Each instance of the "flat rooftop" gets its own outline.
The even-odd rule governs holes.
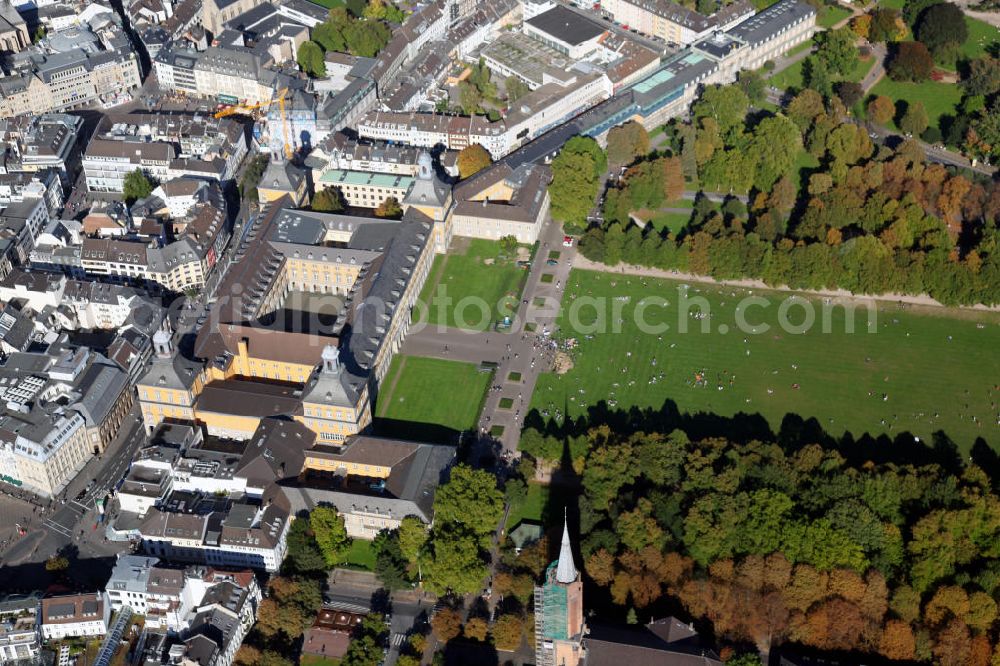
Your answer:
[[[547,72],[551,74],[561,71],[567,77],[566,71],[574,62],[559,52],[521,33],[504,33],[482,50],[482,55],[516,73],[516,75],[531,82],[537,87],[544,83],[543,74]]]
[[[639,97],[658,95],[668,90],[674,90],[695,82],[718,66],[717,62],[706,54],[693,50],[689,50],[666,63],[658,70],[632,87],[633,93]]]
[[[327,185],[343,185],[370,186],[388,188],[398,188],[408,190],[414,179],[410,176],[336,169],[332,169],[324,173],[320,179],[320,184]]]
[[[577,45],[593,39],[604,33],[606,29],[601,25],[561,5],[557,6],[527,21],[529,25],[565,43],[572,45]]]

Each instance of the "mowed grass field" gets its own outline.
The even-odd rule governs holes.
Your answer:
[[[877,332],[867,333],[867,309],[857,308],[854,334],[846,332],[845,308],[835,307],[828,318],[830,333],[823,333],[823,302],[812,300],[817,322],[807,333],[796,335],[779,329],[778,310],[787,293],[754,291],[753,295],[767,299],[747,309],[738,302],[751,293],[747,290],[694,284],[685,290],[681,282],[574,270],[567,286],[557,336],[577,338],[578,346],[571,353],[575,366],[564,375],[542,374],[531,405],[550,419],[557,409],[576,417],[603,399],[613,409],[661,408],[666,400],[674,401],[682,413],[761,414],[776,432],[787,412],[818,420],[831,436],[909,432],[926,439],[940,429],[967,451],[979,436],[1000,449],[1000,429],[997,425],[1000,373],[1000,314],[925,308],[900,309],[896,303],[884,304],[877,312]],[[620,306],[621,317],[605,316],[606,332],[587,337],[586,331],[570,324],[575,309],[579,326],[591,326],[598,320],[593,307],[572,306],[575,298],[603,299],[609,312]],[[641,332],[634,318],[636,303],[648,295],[666,299],[667,307],[648,306],[643,316],[651,324],[669,324],[666,332]],[[682,297],[705,299],[712,314],[706,319],[679,316]],[[772,330],[759,334],[738,332],[736,307],[750,324],[769,324]],[[801,323],[804,309],[797,305],[788,309],[788,321]],[[701,305],[695,304],[684,311],[697,314]],[[689,332],[679,333],[679,322],[685,323]],[[711,332],[701,333],[701,324],[707,324]],[[620,333],[611,332],[620,318]]]
[[[769,79],[769,84],[782,89],[800,90],[804,87],[803,72],[804,60],[800,60],[787,68],[776,74]],[[840,80],[859,82],[867,75],[875,63],[874,58],[862,59],[858,58],[853,64],[851,70],[846,73]]]
[[[929,119],[930,126],[937,126],[942,115],[954,115],[962,96],[961,88],[956,84],[929,81],[921,83],[895,82],[885,76],[871,89],[871,95],[883,95],[889,97],[895,103],[901,100],[911,103],[922,102]],[[891,121],[889,126],[896,128],[895,122]]]
[[[838,5],[831,5],[823,8],[820,13],[817,23],[824,28],[830,28],[842,20],[850,16],[851,12],[847,9]]]
[[[489,373],[480,372],[475,364],[398,354],[393,359],[388,373],[382,382],[376,412],[378,417],[389,419],[444,427],[457,431],[475,428],[481,403],[491,376]]]
[[[509,531],[523,521],[542,522],[543,514],[549,501],[550,486],[532,481],[527,484],[527,494],[524,502],[512,508],[508,516],[506,526]]]
[[[465,249],[437,256],[420,297],[426,311],[426,322],[452,327],[483,331],[500,319],[507,308],[515,309],[528,271],[517,266],[517,256],[503,256],[498,242],[480,239],[457,239],[456,245]],[[489,310],[486,314],[480,304],[484,304]]]
[[[652,217],[649,221],[657,231],[662,231],[665,229],[676,235],[686,228],[691,218],[691,213],[659,212]]]
[[[688,211],[693,210],[694,200],[681,199],[676,201],[666,203],[658,210],[645,209],[633,212],[633,216],[653,225],[655,229],[659,231],[668,230],[676,235],[686,227],[691,217],[691,212],[680,212],[681,210]]]
[[[968,37],[959,48],[959,59],[974,59],[985,55],[989,47],[994,43],[1000,41],[1000,30],[993,26],[983,21],[966,16],[965,18],[968,29]]]
[[[371,541],[356,538],[352,540],[350,548],[346,556],[345,564],[355,567],[362,568],[370,571],[374,571],[376,556]]]

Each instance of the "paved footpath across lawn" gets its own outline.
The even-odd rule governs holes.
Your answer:
[[[431,325],[416,327],[407,337],[400,353],[478,363],[486,361],[499,363],[494,382],[502,387],[497,391],[489,390],[479,422],[480,433],[485,435],[499,426],[504,430],[494,437],[500,442],[501,454],[515,456],[521,427],[539,374],[548,368],[538,346],[543,339],[542,330],[551,330],[556,319],[569,273],[576,258],[576,247],[563,247],[561,226],[549,220],[544,224],[539,237],[540,246],[528,276],[511,332],[473,332]],[[547,260],[551,251],[559,251],[556,266],[548,266]],[[542,274],[553,274],[550,282],[541,282]],[[527,322],[535,323],[535,330],[530,332],[524,327]],[[501,408],[501,401],[511,400],[510,408]],[[521,376],[518,381],[511,381],[512,374]]]

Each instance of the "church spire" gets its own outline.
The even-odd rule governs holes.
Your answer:
[[[556,574],[556,580],[560,583],[567,584],[575,582],[578,574],[573,557],[568,528],[568,520],[565,507],[564,510],[564,529],[562,539]]]

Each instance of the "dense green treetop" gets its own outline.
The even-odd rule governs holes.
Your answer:
[[[817,445],[793,447],[758,441],[741,443],[720,439],[691,440],[682,433],[617,433],[602,425],[579,437],[586,449],[582,465],[582,493],[578,507],[584,571],[595,584],[606,587],[615,604],[643,609],[668,595],[679,599],[695,617],[706,618],[723,639],[754,642],[764,652],[774,643],[791,640],[818,648],[862,651],[891,658],[948,664],[987,663],[998,638],[995,624],[1000,581],[1000,501],[995,482],[976,464],[965,465],[942,452],[914,451],[897,457],[923,461],[875,462],[856,450],[852,457]],[[528,428],[526,455],[559,449],[546,443],[551,437]],[[970,656],[970,648],[985,653],[985,663]],[[893,457],[893,452],[871,452],[880,460]]]

